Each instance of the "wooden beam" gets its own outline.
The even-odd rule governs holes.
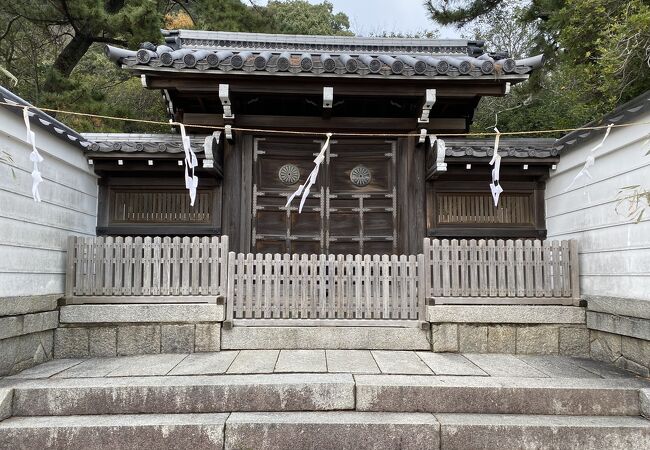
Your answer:
[[[411,118],[334,117],[327,119],[320,117],[298,116],[238,115],[234,121],[233,127],[254,128],[285,129],[289,130],[312,129],[351,130],[382,131],[413,131],[418,129],[417,118]],[[456,132],[465,130],[467,125],[466,118],[431,118],[428,128],[432,132],[441,131]],[[183,119],[186,126],[191,127],[192,125],[211,126],[220,127],[225,125],[221,114],[185,113]]]
[[[189,76],[181,74],[165,75],[157,74],[149,78],[148,89],[166,89],[192,93],[200,92],[217,94],[219,83],[229,83],[230,94],[250,93],[322,95],[323,85],[332,86],[339,96],[379,96],[422,97],[423,90],[436,89],[438,98],[449,97],[472,98],[476,96],[505,96],[507,81],[500,78],[491,80],[460,79],[376,79],[364,78],[352,79],[312,78],[288,79],[284,77],[257,79],[253,78],[245,79],[234,77],[220,77],[216,80]]]

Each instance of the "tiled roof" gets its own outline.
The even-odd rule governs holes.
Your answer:
[[[502,157],[521,158],[540,158],[557,157],[559,152],[554,146],[555,139],[550,138],[501,138],[499,142],[499,153]],[[479,139],[471,138],[443,138],[446,145],[446,157],[493,157],[494,138],[483,138]]]
[[[147,134],[85,133],[84,137],[94,143],[87,148],[88,152],[109,153],[115,152],[132,153],[141,152],[147,154],[164,153],[174,154],[183,152],[180,134]],[[505,138],[500,140],[499,152],[503,157],[526,158],[541,158],[554,157],[559,154],[553,147],[554,139],[526,138]],[[475,139],[457,138],[443,138],[446,145],[446,157],[473,157],[478,158],[491,157],[493,153],[494,138]],[[202,152],[205,139],[207,135],[191,135],[191,144],[196,152]]]
[[[601,119],[588,123],[583,127],[590,127],[605,126],[611,124],[629,123],[642,114],[650,112],[650,89],[642,94],[628,102],[622,105],[612,112],[608,114]],[[606,128],[601,128],[596,130],[577,130],[569,133],[556,141],[554,147],[558,152],[565,151],[582,142],[602,135],[606,132]]]
[[[84,137],[93,143],[87,147],[87,152],[108,153],[114,152],[131,153],[167,153],[171,154],[182,153],[184,152],[180,134],[144,134],[122,133],[84,133]],[[190,141],[192,146],[196,152],[203,152],[206,135],[190,135]]]
[[[92,143],[75,131],[39,109],[31,107],[28,111],[31,123],[43,129],[47,132],[67,142],[85,149],[87,149]],[[31,104],[0,85],[0,102],[16,105],[31,106]],[[18,108],[14,106],[4,105],[0,105],[16,114],[22,115],[22,108]]]
[[[333,75],[349,77],[367,76],[404,77],[485,77],[520,78],[543,64],[542,55],[520,60],[510,59],[506,53],[484,53],[482,41],[421,39],[345,37],[339,36],[311,36],[176,30],[163,32],[166,44],[157,46],[146,42],[138,51],[106,46],[106,53],[109,58],[132,69],[167,70],[209,72],[225,72],[267,74]]]

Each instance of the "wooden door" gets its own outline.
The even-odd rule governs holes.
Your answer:
[[[260,139],[255,140],[254,165],[252,246],[254,252],[275,253],[389,254],[396,252],[395,143],[375,140],[357,140],[333,141],[320,170],[317,182],[312,188],[301,214],[297,211],[300,199],[295,199],[290,207],[285,207],[287,199],[306,178],[314,166],[313,160],[322,145],[321,141],[280,138]]]

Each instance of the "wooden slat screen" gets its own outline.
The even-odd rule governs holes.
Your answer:
[[[438,192],[436,196],[437,223],[441,225],[454,224],[495,224],[534,225],[533,208],[533,199],[531,194],[502,194],[498,207],[494,206],[492,196],[488,193],[456,193]]]
[[[190,206],[190,199],[186,190],[170,191],[151,191],[147,192],[137,191],[124,191],[116,190],[111,192],[109,220],[111,224],[150,224],[154,223],[165,224],[210,224],[212,219],[213,191],[198,190],[194,207]]]

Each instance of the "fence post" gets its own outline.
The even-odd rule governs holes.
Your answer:
[[[418,254],[416,263],[418,278],[417,298],[419,318],[423,329],[428,329],[428,318],[427,301],[426,301],[429,291],[428,286],[429,274],[429,270],[427,254],[428,248],[426,243],[427,239],[425,239],[425,244],[424,246],[425,254]]]
[[[65,287],[65,297],[66,303],[72,303],[73,301],[74,286],[75,276],[75,269],[74,265],[75,255],[74,256],[77,236],[69,236],[67,240],[66,270]]]
[[[226,275],[227,282],[225,314],[223,328],[227,330],[232,328],[234,313],[234,292],[235,274],[236,256],[234,252],[229,252],[225,258],[224,265],[227,265],[227,277]]]
[[[579,263],[578,244],[577,240],[573,239],[570,242],[570,252],[571,282],[572,296],[574,305],[578,306],[580,302],[580,292]]]

